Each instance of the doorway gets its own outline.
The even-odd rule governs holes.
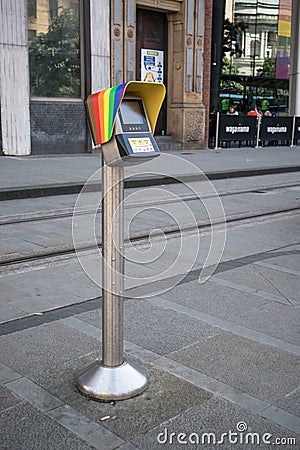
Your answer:
[[[142,49],[157,51],[162,59],[162,73],[163,83],[167,86],[167,39],[168,23],[166,15],[162,13],[154,11],[139,9],[137,9],[137,29],[136,52],[136,79],[140,81],[142,76],[141,63],[142,62],[141,53]],[[167,103],[165,98],[164,102],[159,115],[155,131],[156,136],[166,133],[167,117]]]

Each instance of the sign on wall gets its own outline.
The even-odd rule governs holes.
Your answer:
[[[164,51],[156,50],[145,49],[141,49],[141,81],[150,82],[154,82],[163,83],[163,69]]]

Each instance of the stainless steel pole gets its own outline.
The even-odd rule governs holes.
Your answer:
[[[261,116],[258,116],[257,131],[256,144],[255,148],[259,148],[260,133],[260,129],[262,120]]]
[[[103,157],[102,198],[102,209],[103,213],[102,228],[102,308],[102,360],[104,365],[112,367],[123,364],[123,309],[124,271],[123,248],[124,243],[123,232],[123,167],[109,167]]]
[[[123,204],[124,187],[122,167],[109,167],[103,157],[102,184],[102,284],[102,361],[97,360],[78,374],[76,383],[79,390],[86,395],[100,400],[121,400],[133,397],[144,391],[148,384],[147,374],[144,369],[125,360],[123,354],[123,305],[124,283],[124,235]]]
[[[290,147],[294,147],[295,146],[294,142],[295,128],[296,117],[294,114],[293,118],[292,129],[292,136],[291,143]]]
[[[219,123],[220,117],[220,113],[218,110],[216,117],[216,127],[215,144],[215,150],[220,148],[218,144],[219,144]]]

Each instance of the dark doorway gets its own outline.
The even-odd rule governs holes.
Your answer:
[[[141,81],[141,49],[145,49],[162,51],[164,52],[163,71],[163,81],[166,86],[167,82],[167,34],[168,22],[165,14],[154,11],[138,9],[137,12],[137,33],[136,56],[136,79]],[[155,134],[162,134],[162,132],[166,130],[167,109],[167,104],[165,99],[157,122]]]

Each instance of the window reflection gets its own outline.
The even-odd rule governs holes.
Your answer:
[[[30,80],[31,96],[42,97],[67,97],[80,98],[80,37],[79,14],[79,0],[27,0],[28,24],[29,58],[30,74]]]
[[[223,49],[222,72],[222,79],[220,85],[220,101],[225,98],[235,105],[240,112],[246,113],[250,105],[255,102],[260,108],[263,101],[267,101],[273,112],[277,114],[286,115],[288,111],[290,48],[290,35],[292,0],[226,0]]]

